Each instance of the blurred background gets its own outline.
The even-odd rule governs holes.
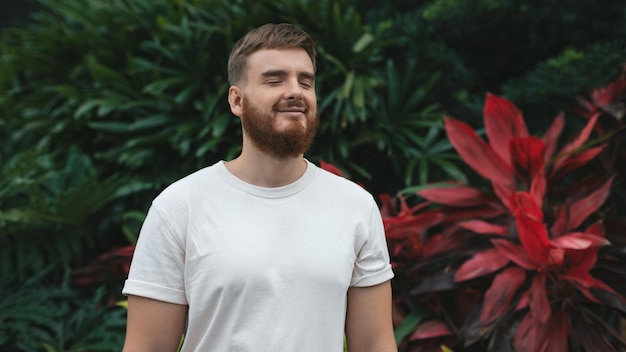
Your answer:
[[[422,0],[258,0],[4,0],[0,6],[0,271],[0,351],[119,351],[123,342],[126,313],[120,293],[140,227],[152,199],[171,182],[222,159],[233,159],[239,152],[241,133],[238,119],[231,116],[226,100],[226,64],[231,45],[251,28],[269,22],[293,22],[312,34],[319,43],[317,92],[321,117],[320,133],[307,157],[316,164],[326,162],[338,167],[345,176],[363,185],[378,199],[401,196],[411,206],[424,201],[415,192],[446,180],[483,187],[490,185],[460,158],[447,136],[442,117],[453,117],[469,124],[484,138],[483,109],[487,93],[504,97],[521,109],[530,134],[541,136],[560,112],[566,117],[559,146],[574,138],[588,122],[589,114],[601,113],[605,133],[595,133],[584,148],[610,142],[611,162],[580,164],[581,171],[561,181],[570,185],[592,173],[614,178],[613,190],[598,212],[612,225],[615,249],[609,257],[612,287],[622,295],[624,272],[614,268],[624,264],[624,172],[626,156],[623,146],[624,85],[621,81],[626,65],[626,7],[623,1],[541,0]],[[427,335],[416,335],[417,321],[407,323],[415,290],[410,273],[394,282],[394,294],[402,308],[396,320],[397,340],[402,351],[441,351],[443,343],[415,344]],[[599,308],[608,328],[597,335],[616,351],[624,347],[623,325],[624,301],[612,296],[611,309]],[[493,331],[469,337],[460,328],[446,332],[448,346],[456,351],[504,350],[492,343]],[[458,256],[437,267],[443,272],[459,266]],[[570,342],[570,351],[585,351],[585,343]],[[414,266],[422,259],[413,255],[405,265]],[[518,323],[508,325],[509,331],[516,331]],[[420,230],[421,241],[430,233]]]

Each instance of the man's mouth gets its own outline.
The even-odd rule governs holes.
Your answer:
[[[305,113],[307,109],[303,108],[280,108],[276,111],[280,112],[293,113]]]
[[[277,104],[275,111],[276,111],[280,113],[301,113],[305,114],[308,110],[306,106],[307,105],[302,104],[302,102],[287,102],[289,103]]]

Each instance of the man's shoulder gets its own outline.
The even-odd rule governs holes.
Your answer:
[[[331,195],[343,198],[352,201],[361,201],[369,204],[373,199],[372,194],[362,186],[351,180],[323,169],[319,168],[318,172],[319,178],[319,185],[325,189]]]
[[[216,182],[212,179],[215,173],[216,163],[193,172],[177,180],[165,187],[155,199],[156,202],[167,200],[169,202],[179,200],[186,199],[202,192]]]

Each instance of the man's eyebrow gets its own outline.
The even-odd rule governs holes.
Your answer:
[[[261,73],[261,76],[265,78],[268,77],[277,77],[286,76],[287,74],[288,73],[284,70],[277,69],[279,70],[268,70],[264,72]]]
[[[275,70],[271,69],[273,70],[268,70],[261,73],[261,77],[263,78],[274,77],[283,77],[288,75],[287,71],[286,70],[276,69]],[[299,78],[304,79],[315,80],[315,74],[311,72],[305,71],[298,74]]]
[[[312,81],[315,81],[315,74],[311,72],[304,71],[304,72],[299,73],[298,77],[299,76],[301,78],[308,79]]]

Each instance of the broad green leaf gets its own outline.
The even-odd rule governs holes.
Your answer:
[[[141,130],[148,129],[164,125],[171,122],[170,116],[164,115],[155,115],[144,118],[135,121],[129,126],[131,130],[136,131]]]

